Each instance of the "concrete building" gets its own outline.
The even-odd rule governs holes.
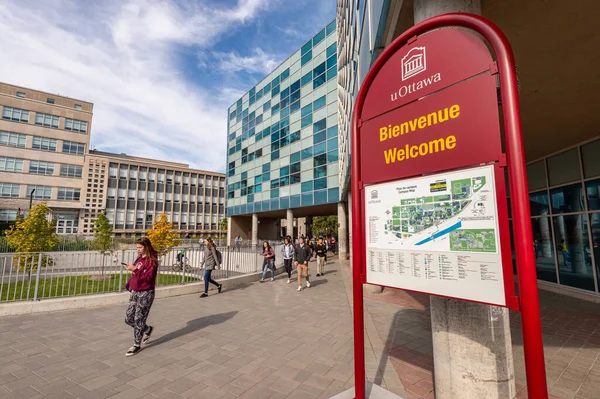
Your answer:
[[[100,213],[105,212],[117,236],[138,236],[151,227],[157,215],[164,212],[175,226],[175,230],[182,234],[189,233],[193,235],[214,235],[222,232],[220,224],[225,215],[225,174],[192,169],[186,164],[170,162],[91,150],[85,157],[85,177],[86,185],[82,199],[84,206],[83,222],[81,230],[82,235],[92,235],[95,219]]]
[[[238,236],[256,242],[258,238],[278,239],[285,234],[298,235],[310,232],[311,216],[336,214],[339,200],[338,120],[337,46],[336,22],[334,21],[320,31],[272,72],[229,108],[228,122],[227,191],[227,214],[230,218],[228,239]]]
[[[600,4],[591,0],[583,2],[576,7],[566,7],[560,0],[520,2],[516,0],[497,2],[489,0],[473,1],[456,0],[448,1],[419,0],[409,1],[383,0],[359,1],[338,1],[339,81],[344,100],[340,102],[340,192],[342,201],[351,201],[347,164],[350,157],[349,141],[351,112],[359,87],[374,60],[394,39],[416,22],[444,12],[471,11],[482,15],[498,25],[510,40],[515,56],[520,84],[520,96],[532,215],[531,221],[537,246],[537,270],[540,287],[594,300],[600,299],[599,283],[600,273],[600,161],[597,154],[600,149],[599,117],[596,109],[600,103],[596,94],[600,87],[600,79],[594,68],[600,57],[593,49],[600,47],[600,37],[594,29],[593,16],[600,12]]]
[[[84,157],[89,147],[93,104],[88,102],[3,83],[0,83],[0,107],[2,111],[0,122],[0,223],[10,223],[15,221],[18,214],[26,212],[29,208],[31,198],[33,203],[45,201],[51,209],[52,217],[57,219],[56,229],[58,234],[76,234],[82,217],[82,208],[81,193],[83,186],[83,173]]]

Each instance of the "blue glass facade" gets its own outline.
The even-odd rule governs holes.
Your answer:
[[[337,203],[339,198],[338,127],[338,112],[336,26],[334,20],[228,109],[227,190],[227,216],[232,216],[331,203]]]

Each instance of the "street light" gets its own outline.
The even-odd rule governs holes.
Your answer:
[[[30,211],[32,207],[33,195],[36,190],[35,188],[30,192],[29,196],[30,198],[29,205],[29,209]]]

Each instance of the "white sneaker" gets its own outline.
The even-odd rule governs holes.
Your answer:
[[[298,286],[297,292],[298,291],[299,293],[302,289],[302,286]]]
[[[291,281],[289,278],[287,281],[287,284],[290,284],[291,282]]]
[[[310,288],[311,285],[309,281],[307,281],[306,284],[306,288]]]
[[[271,281],[274,281],[274,277],[273,278],[272,276]]]

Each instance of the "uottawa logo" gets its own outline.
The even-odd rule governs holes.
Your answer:
[[[403,82],[420,74],[426,71],[427,67],[426,49],[424,45],[423,47],[413,47],[402,59],[402,69],[401,74]],[[396,101],[400,97],[404,97],[408,94],[414,93],[434,83],[441,81],[441,73],[435,73],[429,77],[416,82],[409,83],[400,87],[398,91],[391,93],[391,101]]]
[[[402,59],[402,82],[426,70],[426,47],[413,47]]]

